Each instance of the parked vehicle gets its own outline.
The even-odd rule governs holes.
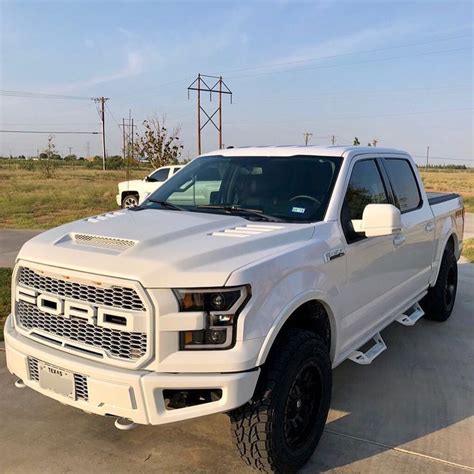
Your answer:
[[[8,369],[19,378],[17,386],[27,386],[47,396],[90,413],[116,416],[116,427],[127,430],[137,424],[157,425],[220,412],[229,412],[234,442],[246,464],[267,472],[294,472],[313,454],[323,431],[331,401],[332,369],[348,358],[357,364],[369,364],[387,348],[380,332],[393,321],[410,327],[421,317],[443,322],[452,314],[457,288],[457,261],[461,254],[464,219],[463,200],[456,194],[427,194],[412,158],[404,151],[370,147],[266,147],[219,150],[197,158],[136,207],[83,219],[43,233],[23,245],[13,275],[13,309],[4,329]],[[360,349],[372,340],[369,350]]]
[[[166,181],[184,167],[184,165],[175,165],[171,166],[166,166],[158,168],[148,175],[142,180],[133,180],[121,182],[118,185],[118,193],[116,197],[117,204],[123,208],[129,208],[137,206],[147,198],[151,193],[155,191]]]

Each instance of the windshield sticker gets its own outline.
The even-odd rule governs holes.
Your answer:
[[[304,214],[305,212],[305,208],[297,207],[293,207],[292,210],[293,213],[297,213]]]

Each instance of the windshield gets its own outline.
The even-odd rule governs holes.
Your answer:
[[[250,157],[208,156],[195,159],[178,173],[166,182],[145,201],[142,208],[154,208],[216,213],[234,213],[251,220],[278,220],[288,222],[309,222],[323,220],[342,159],[338,157],[330,157],[299,155],[288,157]]]

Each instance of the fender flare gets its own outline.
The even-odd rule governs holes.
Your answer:
[[[436,282],[438,278],[439,273],[441,266],[441,261],[447,246],[447,244],[450,238],[453,237],[454,243],[454,253],[457,260],[459,257],[459,240],[456,231],[451,228],[444,236],[442,240],[439,241],[439,247],[440,251],[437,256],[436,266],[429,284],[431,288]]]
[[[296,296],[282,309],[264,340],[259,353],[257,357],[256,366],[260,366],[264,364],[271,349],[283,326],[298,308],[304,304],[313,301],[317,301],[322,304],[326,311],[329,320],[331,331],[331,338],[330,357],[333,361],[337,345],[337,327],[336,320],[324,294],[316,290],[307,290],[300,293]]]

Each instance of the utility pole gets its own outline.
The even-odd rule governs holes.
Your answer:
[[[427,146],[426,155],[426,168],[430,167],[429,166],[429,156],[430,146]]]
[[[222,95],[226,94],[230,96],[230,103],[232,103],[232,93],[231,91],[223,80],[222,76],[213,76],[198,74],[197,78],[192,82],[188,88],[188,100],[189,98],[189,91],[197,91],[197,134],[198,154],[201,154],[202,150],[202,140],[201,133],[204,127],[210,122],[215,127],[218,132],[218,140],[219,148],[222,149],[223,145],[223,140],[222,109]],[[212,102],[212,94],[214,93],[218,94],[218,107],[209,115],[201,104],[201,92],[208,92],[210,102]],[[207,119],[202,126],[201,119],[203,114]],[[215,123],[214,118],[217,113],[218,117],[218,124]]]
[[[309,132],[305,132],[303,133],[305,144],[305,146],[308,146],[308,144],[311,139],[313,135],[314,134]]]
[[[103,97],[93,98],[94,102],[99,105],[100,109],[98,108],[99,115],[101,119],[102,127],[102,137],[103,159],[103,172],[106,168],[106,139],[105,116],[105,103],[110,99]]]
[[[334,147],[335,144],[336,139],[335,141],[335,135],[332,135],[331,142]]]

